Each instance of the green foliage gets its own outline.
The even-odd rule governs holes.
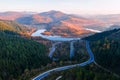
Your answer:
[[[95,56],[95,58],[98,63],[99,64],[110,70],[119,74],[120,76],[120,68],[119,70],[120,66],[120,61],[119,63],[120,59],[120,42],[113,39],[110,39],[107,38],[97,41],[91,43],[91,47]]]
[[[53,55],[54,58],[59,59],[56,61],[61,62],[62,61],[64,65],[64,62],[69,63],[67,64],[71,63],[75,63],[73,64],[78,63],[80,63],[85,61],[88,60],[89,56],[86,50],[85,41],[75,41],[73,44],[74,47],[73,52],[74,55],[71,59],[70,56],[70,46],[71,42],[63,42],[57,45],[56,44],[56,49],[54,54]]]
[[[0,31],[3,30],[1,31],[7,30],[19,33],[19,32],[23,32],[27,31],[27,27],[12,21],[8,21],[0,20]]]
[[[95,34],[87,37],[85,38],[83,38],[83,39],[91,41],[96,41],[97,40],[104,39],[104,38],[114,34],[118,32],[120,32],[120,29],[115,29],[113,30],[107,31],[100,33]],[[120,38],[120,33],[119,36]]]
[[[95,59],[97,63],[113,72],[114,72],[120,75],[120,68],[119,70],[120,66],[120,61],[119,63],[120,59],[120,29],[113,29],[115,30],[107,31],[102,33],[96,34],[92,36],[85,38],[86,39],[91,41],[91,47],[93,52],[95,56]]]
[[[17,78],[23,73],[28,71],[32,69],[39,68],[42,66],[43,66],[50,62],[50,61],[46,54],[46,47],[43,45],[34,41],[30,40],[28,40],[21,38],[16,34],[8,31],[6,32],[7,31],[3,32],[5,31],[0,31],[0,79],[5,80],[10,80],[16,78]]]
[[[69,60],[70,46],[70,42],[64,42],[62,43],[61,43],[57,45],[56,44],[56,49],[54,55],[53,53],[53,57],[58,58],[60,60],[64,61],[68,61]]]
[[[102,70],[96,66],[92,64],[91,65],[83,67],[76,67],[76,68],[63,71],[58,72],[51,74],[47,77],[42,80],[54,80],[58,77],[61,76],[63,77],[59,80],[119,80],[119,78],[115,77],[113,74],[109,73],[106,72]]]

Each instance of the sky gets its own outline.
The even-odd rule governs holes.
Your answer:
[[[71,14],[120,14],[120,0],[0,0],[0,12],[9,11],[25,11],[40,12],[48,11],[53,10],[63,11],[63,12]]]

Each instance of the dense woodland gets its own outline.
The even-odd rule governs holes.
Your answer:
[[[83,39],[88,40],[90,41],[90,45],[95,57],[95,61],[101,66],[104,67],[102,68],[97,65],[93,64],[92,64],[82,68],[83,67],[80,67],[76,68],[63,71],[51,74],[49,74],[51,75],[47,77],[43,80],[54,80],[60,76],[61,76],[63,77],[59,80],[119,80],[120,71],[119,67],[120,69],[120,61],[119,63],[120,59],[120,29],[113,29],[115,30],[108,31],[101,33],[96,34],[86,38]],[[106,69],[110,71],[109,72],[103,69],[104,68]],[[118,76],[114,75],[117,74]]]
[[[63,42],[59,44],[57,46],[56,44],[56,49],[53,55],[53,57],[59,60],[66,61],[67,61],[71,58],[69,58],[70,50],[70,42]]]
[[[95,56],[96,62],[106,68],[113,72],[114,72],[120,75],[120,42],[119,41],[111,40],[107,38],[105,38],[105,39],[93,42],[92,44],[91,42],[91,47]]]
[[[73,69],[70,69],[63,71],[52,73],[47,77],[42,80],[56,80],[59,76],[63,76],[58,80],[119,80],[119,78],[115,77],[113,74],[106,72],[103,70],[99,68],[93,64],[90,64],[90,65],[83,67],[77,67]]]
[[[83,39],[91,41],[95,41],[103,39],[106,37],[110,37],[110,36],[115,38],[112,39],[114,39],[119,38],[120,33],[119,35],[120,31],[120,29],[113,29],[115,30],[105,31],[101,33],[97,33],[93,35],[83,38]],[[114,36],[112,35],[117,34]],[[118,37],[114,37],[116,36],[118,36]]]
[[[93,53],[94,53],[96,62],[100,65],[107,69],[108,69],[113,72],[118,74],[119,76],[120,74],[120,29],[113,29],[115,30],[107,31],[102,33],[96,34],[87,38],[87,40],[90,40],[91,42],[91,46]]]
[[[47,52],[46,47],[43,45],[34,41],[21,38],[20,37],[20,36],[13,32],[5,31],[0,31],[0,80],[10,80],[16,78],[17,78],[23,73],[26,71],[28,71],[36,68],[40,68],[41,66],[45,66],[46,64],[50,62],[50,61],[46,54]]]
[[[69,60],[70,61],[74,63],[75,62],[76,63],[80,63],[84,61],[88,60],[89,57],[87,51],[86,50],[86,46],[85,41],[80,41],[82,40],[78,41],[80,40],[73,42],[73,47],[74,47],[73,51],[74,57],[73,55],[71,59],[70,56],[70,43],[72,42],[68,41],[70,42],[63,42],[57,45],[56,44],[56,49],[53,55],[53,58],[55,58],[59,61],[57,62],[61,61],[64,62],[68,62],[69,64]]]
[[[41,70],[42,68],[44,72],[45,71],[52,68],[61,66],[69,64],[71,64],[71,62],[79,63],[87,60],[88,58],[87,52],[86,51],[85,42],[79,42],[79,41],[74,43],[75,53],[74,57],[71,59],[69,58],[70,48],[70,42],[65,42],[58,45],[57,46],[54,56],[55,57],[59,59],[59,61],[57,62],[51,61],[48,57],[48,47],[44,46],[49,44],[49,48],[51,46],[52,42],[47,41],[47,42],[44,40],[43,39],[39,40],[41,38],[30,38],[33,40],[24,39],[26,38],[21,38],[20,33],[23,33],[29,30],[25,27],[17,23],[9,21],[1,21],[0,19],[0,80],[7,80],[18,79],[23,80],[23,79],[27,80],[36,75],[37,72],[38,74],[42,72]],[[95,60],[98,64],[107,69],[108,69],[114,73],[118,73],[116,74],[120,75],[120,68],[119,70],[120,64],[120,29],[116,29],[114,30],[108,31],[101,33],[96,34],[86,38],[83,39],[91,41],[90,42],[91,48],[95,56]],[[63,76],[62,79],[63,80],[110,80],[118,80],[113,74],[105,72],[106,71],[101,70],[93,64],[84,68],[77,68],[71,69],[57,73],[53,73],[49,78],[45,78],[45,80],[53,80],[57,77],[61,75]],[[39,43],[43,42],[45,45]],[[39,42],[32,41],[35,40]]]

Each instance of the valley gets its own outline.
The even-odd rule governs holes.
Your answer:
[[[9,20],[14,21],[16,22],[24,25],[33,27],[37,29],[37,30],[40,29],[47,29],[45,30],[47,31],[42,34],[49,35],[57,35],[65,37],[84,37],[94,33],[104,31],[108,29],[109,28],[108,26],[113,23],[105,23],[104,21],[97,19],[99,20],[94,20],[94,19],[89,17],[87,18],[80,16],[76,16],[71,14],[67,14],[59,11],[51,10],[51,11],[40,13],[35,13],[31,14],[22,12],[8,12],[0,13],[0,19],[3,20]],[[9,18],[10,15],[13,18]]]
[[[120,0],[1,0],[0,3],[0,80],[120,80]]]
[[[89,43],[90,42],[86,41],[86,47],[90,57],[89,60],[80,64],[71,65],[57,68],[50,70],[41,74],[33,79],[34,80],[40,80],[47,76],[52,72],[63,71],[64,70],[73,68],[77,66],[84,66],[93,62],[94,62],[94,56],[89,47]]]
[[[54,80],[58,78],[58,80],[82,80],[80,79],[89,80],[119,80],[120,71],[119,68],[119,61],[120,57],[119,53],[120,48],[119,44],[120,30],[120,25],[112,22],[105,22],[103,21],[105,20],[96,18],[96,21],[94,18],[88,17],[86,18],[70,14],[66,14],[62,12],[53,10],[51,11],[40,13],[35,13],[29,14],[31,13],[17,12],[10,12],[0,13],[0,47],[1,45],[0,52],[0,80],[35,80]]]
[[[64,71],[62,70],[71,69],[72,70],[71,68],[74,68],[73,70],[76,69],[76,68],[73,67],[84,66],[86,66],[84,65],[91,63],[93,60],[94,65],[93,63],[94,67],[96,67],[96,69],[100,68],[102,67],[98,66],[98,63],[97,65],[95,60],[94,62],[94,56],[89,47],[89,44],[87,40],[86,45],[86,47],[89,54],[91,56],[89,60],[80,64],[73,65],[61,67],[50,70],[47,71],[39,75],[32,80],[39,80],[40,78],[40,80],[45,77],[45,80],[47,80],[47,79],[46,77],[50,75],[51,77],[48,78],[49,79],[52,78],[53,80],[53,75],[52,77],[51,73],[55,76],[57,74],[58,77],[59,75],[58,74],[61,74],[56,72],[56,71],[63,72],[64,74]],[[105,73],[107,74],[105,75],[110,75],[112,76],[108,76],[107,79],[109,78],[110,79],[115,80],[113,79],[117,80],[120,78],[117,79],[115,76],[119,77],[115,74],[112,74],[114,73],[110,71],[110,72],[103,69],[100,70],[103,71]],[[106,79],[106,77],[104,76],[100,79]],[[93,80],[94,76],[93,78],[90,77],[89,79]],[[97,73],[95,78],[98,76]],[[68,78],[66,76],[65,80]],[[62,76],[64,75],[61,73]],[[62,59],[64,60],[66,60],[66,59]],[[96,78],[99,79],[101,78]],[[69,53],[71,53],[70,51]],[[59,58],[58,56],[57,58]],[[61,60],[62,58],[63,58],[62,56]],[[55,72],[56,74],[54,74]],[[64,79],[62,77],[61,78]],[[70,79],[72,79],[71,77]],[[114,31],[114,30],[113,29],[113,31]],[[109,31],[108,30],[108,32],[109,32]],[[106,31],[106,33],[107,33],[107,32]],[[59,49],[59,48],[58,47],[58,49]],[[55,50],[54,49],[54,51],[55,51]],[[58,53],[57,52],[57,54],[58,54]],[[67,56],[68,56],[68,55],[67,54]],[[75,57],[75,59],[76,59],[76,58]],[[90,64],[90,65],[91,65],[92,64]],[[79,68],[78,67],[78,69],[79,69]],[[66,73],[67,73],[67,72],[66,71]],[[94,75],[94,72],[93,73]],[[101,73],[100,72],[100,74],[101,74]],[[81,77],[82,77],[82,76],[81,75]]]

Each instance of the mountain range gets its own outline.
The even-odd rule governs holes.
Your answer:
[[[43,28],[47,29],[47,32],[45,34],[47,33],[47,35],[54,35],[69,36],[67,37],[72,36],[80,36],[78,37],[85,35],[83,36],[90,34],[95,33],[98,31],[96,30],[101,31],[108,30],[110,26],[115,24],[118,25],[119,25],[118,22],[119,24],[119,19],[120,18],[116,17],[120,15],[107,15],[101,16],[103,15],[97,16],[92,16],[92,17],[90,16],[85,18],[85,17],[73,15],[71,14],[66,14],[62,12],[58,11],[55,11],[54,10],[50,11],[41,13],[33,13],[33,14],[25,12],[6,12],[0,13],[0,19],[3,20],[11,20],[19,23],[24,25],[31,26],[37,29],[39,29]],[[117,19],[116,21],[114,20]]]
[[[95,64],[91,64],[83,68],[82,70],[83,66],[80,70],[77,66],[76,71],[70,70],[66,72],[61,72],[63,73],[59,75],[67,74],[65,78],[65,79],[69,79],[76,80],[85,80],[85,78],[87,78],[86,80],[119,80],[119,76],[118,79],[117,79],[116,74],[120,75],[120,68],[119,70],[120,64],[120,37],[120,29],[113,29],[116,28],[120,28],[119,23],[119,15],[110,15],[90,16],[84,17],[75,15],[67,14],[63,13],[59,11],[50,11],[41,13],[15,12],[8,12],[0,13],[0,67],[0,80],[27,80],[31,79],[41,72],[57,67],[75,63],[81,62],[88,58],[88,55],[86,55],[87,51],[85,46],[86,46],[84,40],[90,41],[90,47],[92,51],[94,54],[95,60]],[[82,40],[74,42],[74,44],[70,44],[73,42],[61,42],[63,43],[56,46],[55,47],[54,41],[51,41],[43,39],[39,37],[30,37],[27,35],[31,35],[34,31],[40,29],[44,29],[48,30],[42,34],[49,35],[58,35],[70,37],[83,37],[87,36],[89,37],[83,38],[82,39]],[[66,55],[64,56],[63,54],[59,61],[53,61],[48,58],[48,55],[50,48],[53,45],[50,52],[56,48],[55,56],[57,54],[61,56],[62,55],[57,53],[61,52]],[[74,53],[75,51],[74,59],[72,60],[67,59],[71,48],[71,45],[73,45]],[[52,72],[48,79],[49,80],[54,80],[50,77],[54,78],[58,77],[58,73],[54,75],[53,76]],[[95,33],[97,34],[95,34],[90,36],[87,35]],[[77,76],[82,79],[76,79]],[[27,36],[25,36],[21,36],[18,34],[25,35]],[[101,32],[102,33],[96,33],[97,32]],[[57,51],[58,47],[60,49]],[[105,30],[109,30],[110,31],[105,31]],[[44,45],[41,43],[45,43]],[[67,75],[70,74],[70,76]],[[114,16],[116,17],[111,17]]]

